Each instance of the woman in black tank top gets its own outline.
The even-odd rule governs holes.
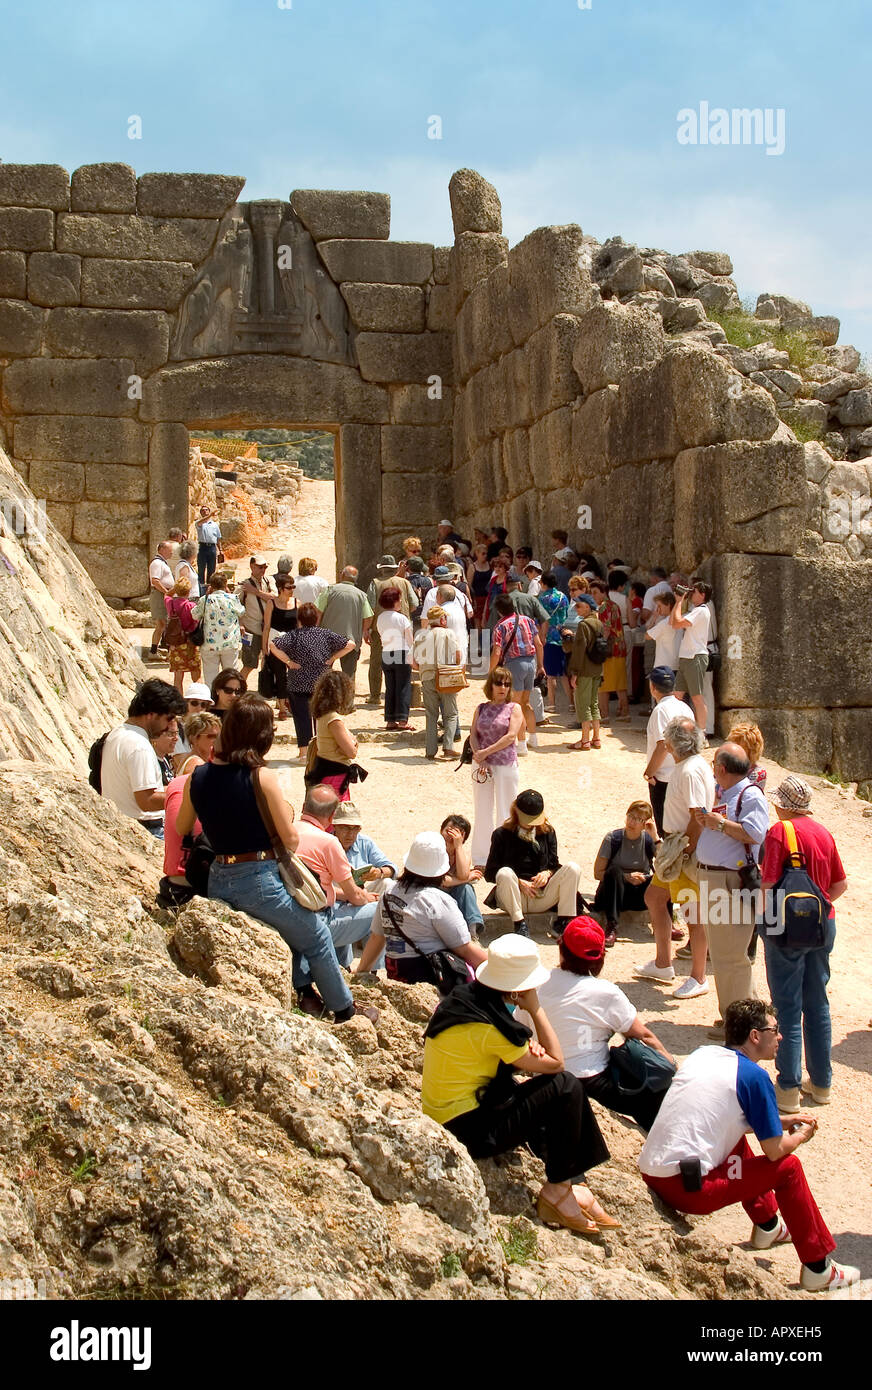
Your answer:
[[[254,781],[257,777],[280,840],[288,851],[295,852],[299,839],[291,808],[284,798],[277,773],[265,766],[265,757],[273,742],[273,716],[269,704],[258,694],[249,693],[238,698],[223,720],[220,756],[196,769],[186,784],[176,826],[181,835],[190,833],[197,817],[217,857],[209,872],[209,896],[223,901],[236,910],[247,913],[277,930],[292,950],[293,979],[301,1008],[313,1013],[332,1010],[338,1023],[358,1012],[339,967],[330,930],[329,911],[314,913],[304,908],[289,894],[280,875],[270,835],[258,809]]]
[[[267,600],[264,615],[262,651],[263,683],[267,687],[259,692],[270,698],[276,698],[278,702],[278,718],[283,721],[289,717],[289,703],[286,697],[287,673],[282,663],[268,651],[272,633],[281,634],[297,629],[298,615],[295,594],[295,580],[291,574],[277,576],[276,583],[277,591],[276,596]]]

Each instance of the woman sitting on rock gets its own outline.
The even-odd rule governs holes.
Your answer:
[[[434,971],[425,956],[448,949],[473,968],[487,959],[486,952],[471,941],[469,929],[459,906],[441,887],[451,865],[443,837],[439,832],[423,832],[415,837],[407,855],[403,871],[396,883],[388,881],[377,906],[370,930],[370,936],[357,967],[360,973],[367,973],[384,952],[388,977],[405,983],[434,982]]]
[[[336,1022],[346,1021],[357,1011],[338,964],[326,912],[315,913],[301,906],[289,893],[279,873],[272,838],[259,810],[255,778],[265,801],[279,839],[289,852],[296,852],[299,839],[291,808],[283,794],[277,773],[264,765],[274,737],[273,714],[268,702],[253,692],[240,697],[226,715],[221,728],[221,749],[212,762],[196,768],[186,784],[175,827],[181,837],[190,832],[198,818],[216,856],[209,875],[209,896],[223,900],[233,909],[247,913],[277,930],[292,950],[293,980],[300,1004],[308,1013],[325,1008],[334,1012]]]
[[[483,877],[496,885],[485,901],[486,906],[499,908],[509,916],[514,934],[529,937],[526,913],[541,913],[556,907],[558,915],[554,927],[561,930],[576,914],[580,867],[571,861],[561,866],[558,856],[556,833],[546,818],[543,796],[535,790],[525,790],[514,800],[505,823],[494,831]]]
[[[612,1081],[609,1066],[609,1042],[615,1033],[640,1040],[672,1062],[672,1058],[655,1034],[642,1023],[633,1004],[618,986],[600,978],[605,959],[605,933],[592,917],[578,916],[567,925],[559,941],[560,964],[540,986],[537,994],[561,1047],[567,1070],[582,1081],[587,1095],[617,1113],[631,1116],[647,1133],[667,1091],[642,1090],[636,1095],[624,1096]],[[515,1017],[530,1026],[532,1020],[520,1010]]]
[[[185,737],[191,751],[185,755],[177,774],[166,788],[164,833],[164,877],[161,881],[157,900],[160,907],[179,908],[191,899],[197,891],[186,875],[188,853],[175,826],[188,778],[197,767],[211,761],[221,728],[219,719],[211,712],[198,712],[188,716],[184,722]],[[195,837],[202,833],[202,826],[196,820],[191,833]]]
[[[515,935],[505,935],[492,944],[484,963],[477,968],[475,981],[458,987],[438,1006],[426,1029],[422,1085],[423,1112],[446,1127],[468,1150],[473,1159],[491,1158],[526,1144],[544,1159],[547,1180],[537,1198],[537,1213],[544,1222],[590,1235],[621,1224],[606,1214],[586,1185],[572,1182],[610,1157],[581,1083],[565,1069],[560,1043],[537,996],[537,987],[548,979],[548,971],[541,965],[535,943]],[[532,1024],[532,1030],[514,1017],[509,1006],[522,1008]],[[534,1073],[530,1080],[517,1084],[511,1072]]]

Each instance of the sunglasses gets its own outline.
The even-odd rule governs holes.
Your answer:
[[[196,700],[188,700],[188,705],[191,710],[197,709],[204,710],[211,708],[212,701]]]
[[[241,686],[232,686],[234,687],[225,686],[223,689],[224,693],[234,696],[241,696],[244,692],[245,688]]]
[[[501,680],[496,681],[492,682],[493,688],[507,688],[511,689],[511,681]]]

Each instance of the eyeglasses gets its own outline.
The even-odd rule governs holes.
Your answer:
[[[778,1033],[779,1030],[777,1025],[773,1026],[768,1026],[757,1029],[759,1033],[768,1032]]]

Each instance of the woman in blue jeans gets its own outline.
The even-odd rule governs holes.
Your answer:
[[[271,838],[258,809],[253,782],[255,771],[279,836],[290,853],[296,851],[299,835],[275,772],[265,767],[265,757],[273,742],[273,714],[268,702],[253,692],[238,698],[222,723],[220,756],[196,769],[187,782],[177,820],[178,833],[187,835],[198,818],[216,856],[209,875],[209,896],[220,899],[236,910],[245,912],[277,930],[292,950],[294,983],[301,1009],[319,1016],[325,1008],[334,1013],[336,1022],[344,1022],[358,1012],[377,1017],[374,1010],[357,1009],[338,964],[326,912],[315,913],[301,907],[285,888],[278,870]]]

